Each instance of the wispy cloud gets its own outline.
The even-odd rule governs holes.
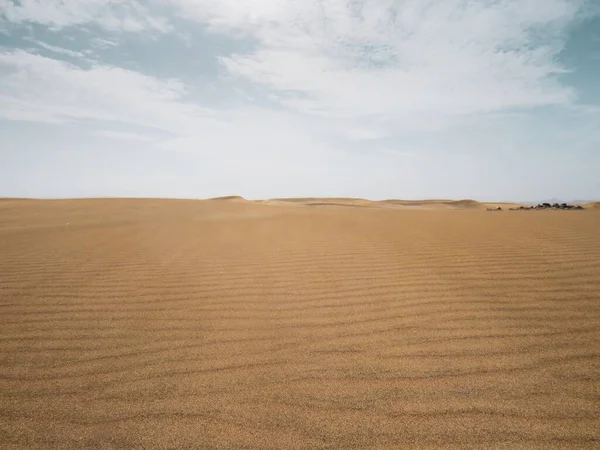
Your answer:
[[[462,0],[323,0],[319,1],[277,0],[242,2],[235,0],[155,0],[150,2],[98,0],[25,0],[17,4],[5,0],[0,6],[0,13],[13,22],[34,22],[60,27],[93,23],[110,30],[140,31],[144,30],[171,31],[170,19],[158,14],[169,6],[183,18],[197,22],[216,33],[252,38],[255,43],[253,51],[221,56],[222,66],[232,75],[266,89],[267,97],[300,114],[362,122],[365,136],[383,135],[386,129],[431,129],[440,124],[452,123],[453,117],[551,105],[570,105],[577,98],[573,89],[560,83],[556,77],[567,70],[557,63],[557,56],[562,49],[565,31],[585,4],[584,0],[499,0],[492,2],[474,2]],[[96,37],[97,46],[111,46],[115,41]]]
[[[86,56],[84,53],[60,47],[47,44],[41,41],[31,40],[35,45],[58,55],[62,55],[69,56],[75,58],[85,58]]]
[[[96,37],[92,41],[93,46],[99,48],[104,49],[119,46],[118,42],[117,42],[113,40]]]
[[[119,140],[131,141],[144,142],[155,142],[156,139],[146,134],[142,134],[138,133],[117,131],[107,130],[100,130],[94,132],[95,135],[104,138]]]
[[[575,0],[500,0],[493,2],[473,2],[461,0],[387,0],[383,1],[325,0],[317,2],[292,0],[247,2],[231,0],[170,0],[179,7],[183,16],[207,25],[215,32],[249,36],[257,41],[253,52],[222,57],[222,64],[231,73],[280,92],[282,104],[302,113],[341,118],[374,118],[393,123],[421,115],[424,121],[446,116],[485,113],[506,109],[569,104],[575,99],[574,91],[558,82],[556,76],[566,71],[555,60],[561,50],[566,27],[574,20],[583,2]]]
[[[169,23],[163,18],[152,15],[145,5],[148,2],[141,2],[137,0],[67,0],[22,0],[16,3],[11,0],[0,0],[0,16],[13,23],[36,23],[50,26],[58,29],[78,25],[95,24],[107,30],[116,31],[138,32],[145,30],[152,30],[160,32],[166,32],[171,30]]]
[[[7,72],[0,87],[0,117],[16,120],[31,120],[58,123],[64,123],[76,120],[102,120],[155,128],[169,132],[181,132],[194,129],[196,118],[209,116],[210,112],[202,107],[185,101],[186,87],[176,79],[160,80],[150,76],[116,67],[99,65],[84,69],[62,61],[18,50],[10,52],[0,53],[0,68]]]
[[[208,109],[190,101],[187,87],[177,79],[161,79],[118,67],[97,65],[87,69],[62,61],[22,51],[0,53],[0,71],[8,71],[0,87],[0,118],[13,120],[60,124],[85,122],[87,126],[96,126],[95,136],[114,140],[148,142],[161,150],[207,154],[209,159],[236,161],[242,171],[253,165],[268,168],[268,161],[296,170],[310,163],[310,159],[325,151],[332,151],[322,139],[331,134],[323,124],[303,119],[289,113],[253,107],[240,107],[230,110]],[[122,130],[127,126],[146,131]],[[116,130],[110,127],[117,123]]]

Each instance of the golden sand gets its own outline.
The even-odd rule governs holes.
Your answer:
[[[585,211],[484,211],[487,206],[471,201],[375,202],[347,199],[310,199],[251,202],[235,197],[205,201],[112,199],[36,201],[0,200],[0,447],[4,449],[144,448],[153,449],[298,449],[495,448],[552,449],[600,447],[600,208],[590,205]]]

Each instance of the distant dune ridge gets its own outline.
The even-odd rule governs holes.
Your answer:
[[[586,205],[588,208],[599,209],[600,209],[600,201],[596,201],[598,202],[593,202]]]
[[[246,199],[240,196],[236,196],[235,195],[231,196],[228,196],[211,198],[210,200],[214,200],[231,201],[246,201]]]
[[[483,204],[473,200],[406,200],[392,199],[379,201],[354,198],[281,198],[271,200],[278,202],[286,202],[311,206],[325,206],[329,205],[334,206],[367,206],[377,208],[395,207],[426,208],[455,208],[474,209],[476,208],[483,209]]]
[[[0,448],[12,449],[129,448],[322,449],[475,448],[522,449],[598,448],[600,441],[600,366],[600,201],[585,205],[586,211],[503,212],[515,204],[454,200],[277,199],[254,201],[234,196],[206,200],[116,199],[40,200],[2,199],[0,205]],[[485,209],[501,206],[503,213],[486,213]]]
[[[225,196],[210,198],[205,200],[218,201],[243,202],[266,204],[295,204],[309,206],[367,206],[375,208],[396,207],[404,207],[430,209],[477,209],[484,210],[489,207],[496,206],[513,207],[523,205],[528,205],[537,203],[497,202],[482,202],[470,199],[462,199],[458,200],[444,199],[405,200],[399,199],[373,200],[346,197],[334,198],[305,197],[291,198],[275,198],[263,200],[250,200],[238,195]],[[68,199],[46,200],[47,201],[61,201],[65,202],[78,201],[116,201],[120,200],[125,201],[167,200],[166,199],[100,198],[82,199]],[[593,202],[567,202],[573,204],[580,204],[586,208],[591,209],[599,207],[600,201]],[[13,201],[27,201],[36,199],[18,198],[0,198],[0,202]],[[174,201],[190,201],[190,199],[168,199]]]
[[[415,208],[428,209],[474,209],[485,210],[486,208],[499,206],[507,208],[520,206],[520,203],[510,202],[481,202],[470,199],[455,200],[445,199],[409,200],[394,199],[380,200],[371,200],[356,198],[276,198],[261,202],[272,203],[287,203],[300,204],[308,206],[367,206],[376,208],[393,207]],[[583,207],[595,208],[598,202],[588,203]]]

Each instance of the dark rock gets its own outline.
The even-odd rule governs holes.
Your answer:
[[[526,209],[533,209],[537,210],[542,209],[552,209],[563,210],[580,209],[584,209],[581,205],[573,206],[575,205],[570,205],[566,203],[555,203],[551,204],[546,202],[544,202],[528,208],[523,208]]]

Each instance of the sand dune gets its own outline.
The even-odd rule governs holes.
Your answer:
[[[409,203],[347,199],[282,199],[265,202],[168,200],[98,199],[94,200],[0,201],[0,447],[9,449],[80,448],[324,449],[471,448],[533,449],[597,448],[600,443],[600,210],[488,214],[479,202],[442,200]]]
[[[448,208],[459,209],[485,209],[485,204],[472,200],[419,200],[415,201],[397,200],[385,200],[380,203],[392,205],[408,207],[431,208],[444,209]]]
[[[483,210],[491,206],[495,207],[499,206],[507,208],[518,205],[514,203],[484,203],[469,199],[461,200],[434,199],[426,200],[409,200],[391,199],[378,201],[355,198],[292,198],[288,199],[272,199],[265,203],[287,204],[291,204],[307,206],[334,206],[382,208],[425,209],[478,209]]]
[[[247,201],[246,199],[240,196],[238,196],[232,195],[234,196],[230,196],[216,197],[209,200],[226,201]]]
[[[408,208],[431,209],[443,209],[454,208],[458,209],[471,208],[483,208],[483,204],[472,200],[461,200],[457,201],[453,200],[388,200],[376,201],[357,198],[291,198],[287,199],[272,199],[267,203],[287,204],[291,204],[307,206],[319,206],[323,207],[328,206],[384,208]]]

